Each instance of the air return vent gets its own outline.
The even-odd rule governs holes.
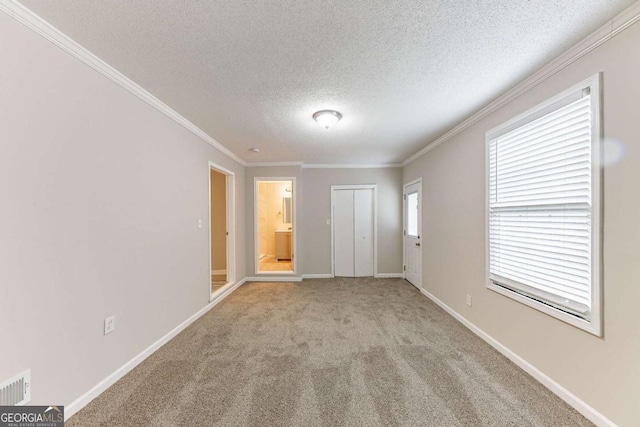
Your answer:
[[[0,406],[10,406],[23,405],[31,400],[31,371],[27,370],[11,379],[0,384]]]

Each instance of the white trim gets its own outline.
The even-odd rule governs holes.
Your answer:
[[[640,20],[640,1],[635,3],[591,34],[537,71],[507,92],[440,137],[433,141],[401,163],[403,167],[409,164],[479,121],[483,119],[562,70],[624,30]]]
[[[69,404],[65,406],[65,421],[66,421],[112,385],[142,362],[157,350],[214,307],[236,289],[247,281],[243,279],[232,285],[224,292],[220,294],[212,301],[200,310],[134,357],[78,398]]]
[[[602,314],[603,306],[603,281],[601,275],[603,259],[601,248],[602,234],[603,207],[601,202],[602,184],[602,177],[601,152],[603,148],[602,142],[601,111],[602,98],[601,87],[602,72],[599,72],[565,90],[486,132],[485,138],[485,283],[487,288],[555,318],[599,337],[603,336],[603,318]],[[524,296],[514,291],[495,285],[490,278],[489,223],[489,148],[490,141],[502,132],[527,120],[539,112],[552,107],[573,94],[578,93],[589,87],[592,96],[591,105],[592,127],[592,166],[591,171],[592,187],[591,260],[591,321],[586,321],[529,297]]]
[[[404,166],[401,164],[308,164],[302,163],[302,168],[315,169],[345,169],[356,168],[354,169],[363,168],[398,168]]]
[[[219,275],[226,274],[227,272],[227,270],[211,270],[211,275]]]
[[[248,282],[301,282],[303,277],[297,276],[260,276],[258,277],[247,277],[246,280]]]
[[[303,280],[308,279],[327,279],[334,278],[334,276],[332,274],[328,273],[324,274],[304,274],[301,276]]]
[[[254,188],[253,192],[254,206],[253,224],[254,230],[254,274],[283,274],[281,273],[297,275],[297,224],[298,220],[297,211],[297,186],[296,177],[254,177]],[[292,264],[293,272],[288,271],[284,272],[277,271],[273,272],[259,271],[259,264],[260,257],[259,252],[258,217],[258,182],[282,182],[284,181],[290,181],[292,186],[291,194],[293,206],[292,239]]]
[[[226,230],[227,228],[226,261],[227,269],[225,270],[227,283],[225,286],[236,281],[236,251],[235,202],[235,173],[211,161],[208,161],[208,181],[209,185],[208,196],[209,203],[208,210],[208,221],[209,225],[208,234],[210,271],[214,274],[224,274],[222,273],[215,273],[212,269],[212,256],[211,252],[212,248],[211,235],[211,169],[215,170],[220,173],[226,175]],[[219,290],[211,294],[210,301],[212,301],[218,296],[213,296],[221,290]],[[207,281],[207,288],[211,290],[211,278],[209,277]]]
[[[423,179],[424,178],[420,177],[408,182],[403,184],[403,187],[406,187],[420,182],[421,184]]]
[[[347,190],[351,189],[355,190],[360,189],[372,189],[376,190],[377,184],[356,184],[352,185],[331,185],[331,190]]]
[[[288,162],[284,161],[282,162],[247,162],[243,165],[247,167],[298,167],[310,169],[353,169],[370,168],[374,169],[379,168],[399,168],[405,165],[398,163],[370,164],[365,163],[363,164],[308,164],[301,161],[290,161]]]
[[[297,161],[292,161],[290,162],[249,162],[245,163],[245,167],[303,167],[303,162]]]
[[[216,304],[221,301],[243,284],[247,282],[247,278],[243,278],[242,280],[236,283],[230,282],[226,284],[222,287],[212,294],[212,298],[210,299],[210,303],[214,303]]]
[[[555,74],[640,20],[640,2],[635,3],[587,37],[491,103],[399,164],[344,165],[334,164],[327,165],[317,164],[305,164],[299,161],[293,162],[246,162],[185,118],[109,65],[22,5],[14,0],[0,0],[0,10],[106,77],[169,117],[241,165],[253,167],[268,166],[300,166],[304,168],[326,167],[337,168],[370,168],[403,167],[425,154]]]
[[[377,204],[377,184],[356,184],[352,185],[331,185],[330,189],[331,193],[330,205],[331,229],[330,231],[331,235],[331,277],[335,277],[335,251],[334,226],[335,222],[334,211],[334,190],[342,190],[373,189],[373,214],[374,228],[373,232],[374,234],[373,238],[374,244],[374,266],[373,264],[374,272],[374,277],[376,277],[378,273],[378,243],[377,239],[378,235],[377,218],[377,213],[378,209]]]
[[[601,336],[600,329],[598,326],[602,322],[596,322],[595,313],[592,322],[587,321],[567,313],[549,305],[540,302],[532,298],[522,295],[517,292],[511,290],[495,284],[492,281],[491,283],[487,283],[486,288],[534,309],[564,322],[593,334],[597,336]]]
[[[420,291],[427,297],[470,330],[534,378],[596,425],[604,427],[615,427],[616,425],[602,414],[527,361],[468,320],[436,297],[424,289]]]
[[[378,273],[373,277],[378,278],[404,278],[403,273]]]
[[[244,166],[247,164],[240,158],[201,129],[137,84],[128,78],[60,31],[21,4],[13,0],[0,0],[0,10],[27,27],[91,68],[145,102],[160,112],[164,114],[231,159]]]

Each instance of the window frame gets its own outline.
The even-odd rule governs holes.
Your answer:
[[[486,287],[491,290],[599,337],[603,337],[603,303],[602,258],[603,180],[603,173],[601,164],[603,145],[601,106],[602,100],[601,86],[602,73],[596,74],[490,130],[485,135],[485,248],[486,262],[485,271],[486,275],[485,279]],[[591,136],[592,174],[591,181],[592,201],[591,220],[591,317],[589,321],[575,316],[560,309],[515,291],[496,284],[490,278],[490,191],[489,187],[490,175],[490,141],[497,137],[526,124],[556,109],[555,105],[561,103],[566,99],[586,89],[590,90],[592,123]]]

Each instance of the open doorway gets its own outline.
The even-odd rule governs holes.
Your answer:
[[[209,193],[210,201],[209,205],[210,255],[210,291],[212,300],[235,281],[233,251],[234,242],[233,233],[234,214],[233,205],[233,173],[210,162],[209,167]]]
[[[255,178],[255,188],[256,272],[270,274],[278,273],[293,274],[295,269],[295,178]]]

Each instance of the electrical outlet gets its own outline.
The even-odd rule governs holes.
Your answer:
[[[108,334],[114,331],[115,329],[115,316],[111,316],[104,319],[104,335]]]
[[[197,227],[198,229],[202,229],[203,223],[202,225],[202,221],[203,220],[199,219],[197,221]]]
[[[329,219],[326,220],[326,225],[331,225],[331,220]]]
[[[471,295],[467,295],[466,299],[466,303],[470,308],[472,305],[472,299]]]

